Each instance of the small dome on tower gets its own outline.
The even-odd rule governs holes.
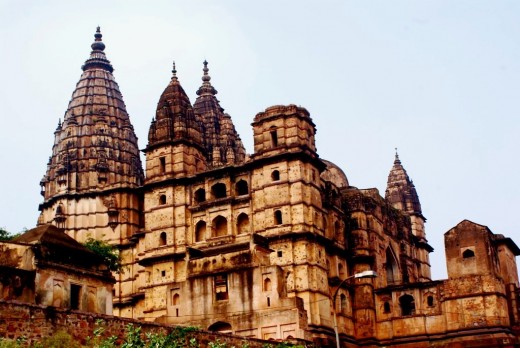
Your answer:
[[[335,164],[329,161],[321,159],[326,165],[325,170],[320,174],[322,180],[330,182],[339,188],[344,188],[349,187],[349,183],[347,177],[341,168]]]

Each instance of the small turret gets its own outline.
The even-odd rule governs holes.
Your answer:
[[[160,97],[157,107],[155,119],[152,119],[148,135],[148,145],[144,151],[147,157],[146,174],[148,182],[164,179],[171,176],[186,176],[206,169],[206,159],[204,154],[203,125],[199,116],[195,114],[189,98],[178,80],[176,67],[174,61],[171,80]]]

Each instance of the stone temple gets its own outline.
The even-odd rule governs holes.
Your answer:
[[[375,189],[359,189],[351,185],[341,168],[319,157],[315,144],[316,127],[307,109],[294,105],[270,106],[253,118],[254,153],[248,155],[230,117],[221,106],[210,78],[207,61],[203,63],[202,82],[193,105],[182,86],[175,67],[163,93],[158,98],[157,109],[149,128],[144,170],[137,139],[98,28],[91,51],[63,118],[54,133],[55,141],[41,185],[40,225],[53,224],[81,243],[90,237],[104,240],[119,247],[126,268],[117,277],[112,297],[115,315],[170,324],[194,325],[207,330],[272,340],[298,338],[312,341],[319,346],[335,346],[335,327],[343,347],[512,347],[518,343],[520,318],[518,273],[515,259],[520,250],[510,238],[491,232],[486,226],[464,220],[444,234],[449,279],[432,281],[425,221],[417,192],[396,153],[384,197]],[[362,277],[368,271],[376,271],[377,277]]]

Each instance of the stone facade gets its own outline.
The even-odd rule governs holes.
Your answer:
[[[416,189],[396,154],[384,198],[376,189],[359,189],[350,185],[342,169],[318,156],[315,142],[316,126],[305,108],[293,105],[277,105],[257,114],[253,121],[254,153],[247,156],[229,115],[225,114],[211,84],[207,62],[204,62],[202,82],[193,105],[182,87],[174,65],[171,79],[160,98],[149,129],[144,176],[136,140],[98,30],[91,53],[63,120],[59,124],[48,169],[42,181],[44,200],[39,223],[52,223],[63,227],[69,235],[81,241],[91,235],[119,246],[127,269],[117,278],[113,309],[117,315],[162,323],[195,325],[205,329],[264,339],[308,338],[323,346],[334,345],[334,314],[337,314],[338,328],[344,347],[373,346],[417,347],[484,340],[505,347],[518,341],[518,275],[515,258],[520,253],[513,241],[466,220],[445,234],[449,274],[449,280],[432,281],[428,254],[433,251],[426,238],[425,221]],[[352,277],[366,270],[374,270],[380,275],[374,279]]]
[[[95,313],[112,314],[112,291],[115,280],[101,258],[67,235],[60,229],[51,225],[44,225],[28,231],[16,238],[11,242],[0,242],[1,257],[0,262],[0,300],[14,300],[32,304],[81,310]]]

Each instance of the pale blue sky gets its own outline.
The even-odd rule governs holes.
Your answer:
[[[436,250],[431,256],[434,279],[446,277],[442,234],[465,218],[489,226],[493,232],[507,235],[520,243],[518,216],[520,127],[520,2],[499,0],[477,1],[346,1],[149,1],[145,7],[142,1],[0,1],[0,65],[2,69],[0,89],[0,160],[4,167],[0,174],[0,225],[13,232],[34,226],[38,215],[39,187],[54,140],[53,132],[64,113],[81,71],[80,67],[88,56],[96,26],[101,25],[107,56],[111,61],[141,147],[145,148],[148,128],[160,94],[169,81],[172,61],[176,60],[179,79],[192,100],[201,81],[203,59],[209,60],[210,74],[222,105],[231,115],[249,153],[253,151],[251,123],[255,114],[274,104],[299,104],[309,110],[318,129],[317,146],[320,157],[333,161],[344,169],[351,185],[361,188],[377,187],[382,195],[397,146],[403,164],[416,185],[427,221],[427,237]]]

